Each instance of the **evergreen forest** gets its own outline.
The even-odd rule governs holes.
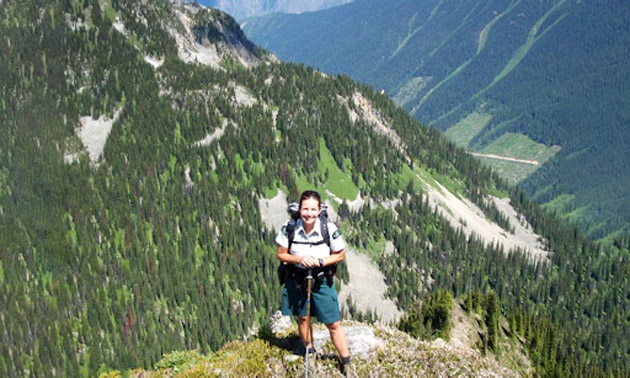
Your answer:
[[[294,200],[305,188],[320,188],[330,198],[352,199],[330,179],[336,173],[371,202],[355,212],[339,204],[341,228],[351,247],[371,255],[388,278],[389,294],[404,311],[410,311],[427,290],[448,297],[485,296],[493,325],[498,311],[510,321],[510,332],[524,337],[537,376],[621,376],[630,374],[630,242],[623,236],[605,248],[584,237],[578,228],[548,212],[431,128],[421,125],[387,97],[344,76],[328,76],[303,65],[283,63],[242,39],[257,64],[246,65],[227,50],[244,36],[232,17],[214,10],[162,0],[143,2],[120,0],[3,0],[0,4],[0,246],[0,376],[93,376],[112,369],[151,368],[168,352],[180,350],[214,351],[231,340],[247,337],[279,307],[280,295],[273,233],[263,225],[258,201],[282,191]],[[510,233],[510,225],[496,208],[487,204],[488,195],[507,197],[551,252],[549,260],[533,261],[524,250],[506,250],[452,226],[428,201],[420,174],[448,184],[460,196],[469,198]],[[217,66],[183,62],[178,36],[189,31],[197,42],[211,43],[223,57]],[[114,120],[101,154],[93,154],[79,136],[85,120]],[[402,144],[373,128],[350,99],[359,92],[400,138]],[[385,239],[394,243],[395,253],[386,256],[374,248]],[[336,172],[320,170],[321,153],[327,150]],[[395,208],[380,204],[397,199]]]
[[[532,198],[580,226],[583,232],[596,239],[627,233],[630,228],[629,166],[630,106],[628,52],[630,48],[630,2],[619,0],[600,2],[568,1],[547,1],[467,0],[463,1],[358,0],[329,10],[296,15],[276,14],[246,20],[244,30],[251,40],[284,60],[308,64],[331,74],[345,74],[385,92],[422,122],[449,133],[462,133],[461,144],[472,151],[548,163],[526,169],[527,164],[513,163],[505,168]],[[527,150],[529,143],[554,153],[540,155]],[[501,147],[502,138],[519,135],[521,140]]]

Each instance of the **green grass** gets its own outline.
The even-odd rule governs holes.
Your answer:
[[[307,177],[303,175],[298,175],[296,179],[296,182],[298,189],[299,192],[302,192],[306,190],[315,190],[319,192],[322,197],[323,200],[326,194],[325,190],[326,188],[324,187],[315,185],[309,181]]]
[[[492,118],[491,114],[473,112],[461,120],[455,125],[450,128],[445,132],[445,136],[459,146],[463,147],[467,147],[472,139],[482,131],[488,124]]]
[[[508,197],[509,197],[509,192],[506,190],[501,190],[497,189],[493,184],[492,186],[488,188],[488,193],[493,196],[497,198],[502,199]]]
[[[401,173],[398,179],[398,184],[399,182],[398,188],[401,190],[405,190],[408,185],[410,181],[413,182],[413,186],[414,190],[421,190],[424,184],[421,179],[416,172],[413,171],[407,164],[403,165]]]
[[[274,185],[273,187],[269,188],[263,188],[264,196],[269,199],[273,198],[277,195],[278,191],[278,190],[277,186]]]
[[[112,23],[115,22],[116,17],[117,15],[111,3],[111,0],[104,0],[106,1],[102,2],[102,7],[104,7],[104,11],[106,16]]]
[[[385,237],[381,234],[378,234],[379,238],[375,240],[376,239],[371,239],[368,243],[366,253],[372,262],[377,262],[382,254],[385,249],[386,241]]]
[[[407,165],[403,165],[402,171],[398,180],[399,184],[398,186],[401,190],[405,190],[410,181],[413,182],[414,190],[421,190],[427,187],[431,187],[441,192],[439,185],[441,185],[457,196],[465,191],[464,183],[450,176],[445,176],[429,172],[421,166],[416,166],[412,169]]]
[[[328,176],[325,181],[325,185],[328,190],[341,199],[350,200],[355,200],[359,192],[359,188],[355,185],[350,176],[340,169],[327,147],[323,139],[320,139],[319,148],[319,156],[318,167],[321,174],[323,175],[328,171]]]
[[[493,26],[502,19],[505,15],[509,14],[520,1],[521,0],[516,0],[511,3],[510,6],[497,16],[488,23],[480,33],[478,46],[477,55],[485,48],[486,41],[490,31]]]
[[[561,148],[557,146],[550,147],[540,143],[535,142],[525,135],[512,133],[507,133],[502,135],[481,151],[481,153],[492,154],[526,160],[536,160],[541,164],[552,158]]]
[[[489,166],[505,180],[512,185],[518,183],[533,173],[538,167],[534,165],[515,162],[482,157],[477,157],[481,162]]]
[[[506,133],[481,150],[479,153],[496,155],[504,157],[533,161],[541,165],[532,164],[524,162],[508,161],[491,158],[479,157],[480,160],[491,167],[506,180],[511,184],[515,184],[523,180],[534,172],[544,163],[555,156],[561,148],[557,146],[550,147],[540,143],[535,142],[525,135],[512,133]]]
[[[461,197],[461,193],[465,193],[465,186],[463,182],[454,178],[456,176],[448,175],[443,176],[439,174],[434,174],[433,176],[437,182],[438,182],[443,186],[447,188],[451,193],[458,197]],[[455,175],[455,173],[452,174]]]
[[[242,171],[244,170],[244,159],[239,155],[241,154],[237,153],[234,156],[235,162],[239,170]]]

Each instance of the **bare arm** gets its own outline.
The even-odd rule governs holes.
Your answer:
[[[279,245],[277,247],[277,258],[281,261],[290,264],[299,264],[305,267],[310,268],[314,268],[319,267],[319,259],[311,256],[296,256],[289,253],[287,247],[283,247]],[[323,259],[324,261],[324,266],[332,265],[341,261],[344,259],[344,250],[333,253],[329,256]]]
[[[341,262],[345,257],[345,253],[343,249],[341,250],[336,252],[332,252],[330,256],[326,258],[324,258],[324,266],[332,265]]]
[[[277,258],[282,262],[290,264],[298,264],[299,262],[299,257],[293,255],[289,253],[288,248],[283,246],[277,245]]]

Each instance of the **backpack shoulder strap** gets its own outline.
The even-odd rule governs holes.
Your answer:
[[[299,205],[296,201],[288,205],[287,211],[290,217],[288,222],[286,226],[287,235],[288,239],[288,250],[290,254],[291,247],[295,234],[295,230],[297,222],[299,218]]]
[[[296,221],[294,218],[290,219],[286,226],[287,235],[288,241],[288,248],[289,254],[291,250],[291,246],[295,235]]]
[[[324,241],[327,245],[329,247],[331,246],[331,242],[330,235],[328,227],[328,215],[326,211],[324,210],[323,209],[319,216],[320,220],[320,224],[322,235],[322,237]]]

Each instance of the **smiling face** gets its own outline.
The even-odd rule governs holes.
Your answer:
[[[320,201],[316,198],[306,198],[301,201],[300,208],[300,216],[302,220],[304,228],[308,230],[314,226],[317,219],[321,211]]]

